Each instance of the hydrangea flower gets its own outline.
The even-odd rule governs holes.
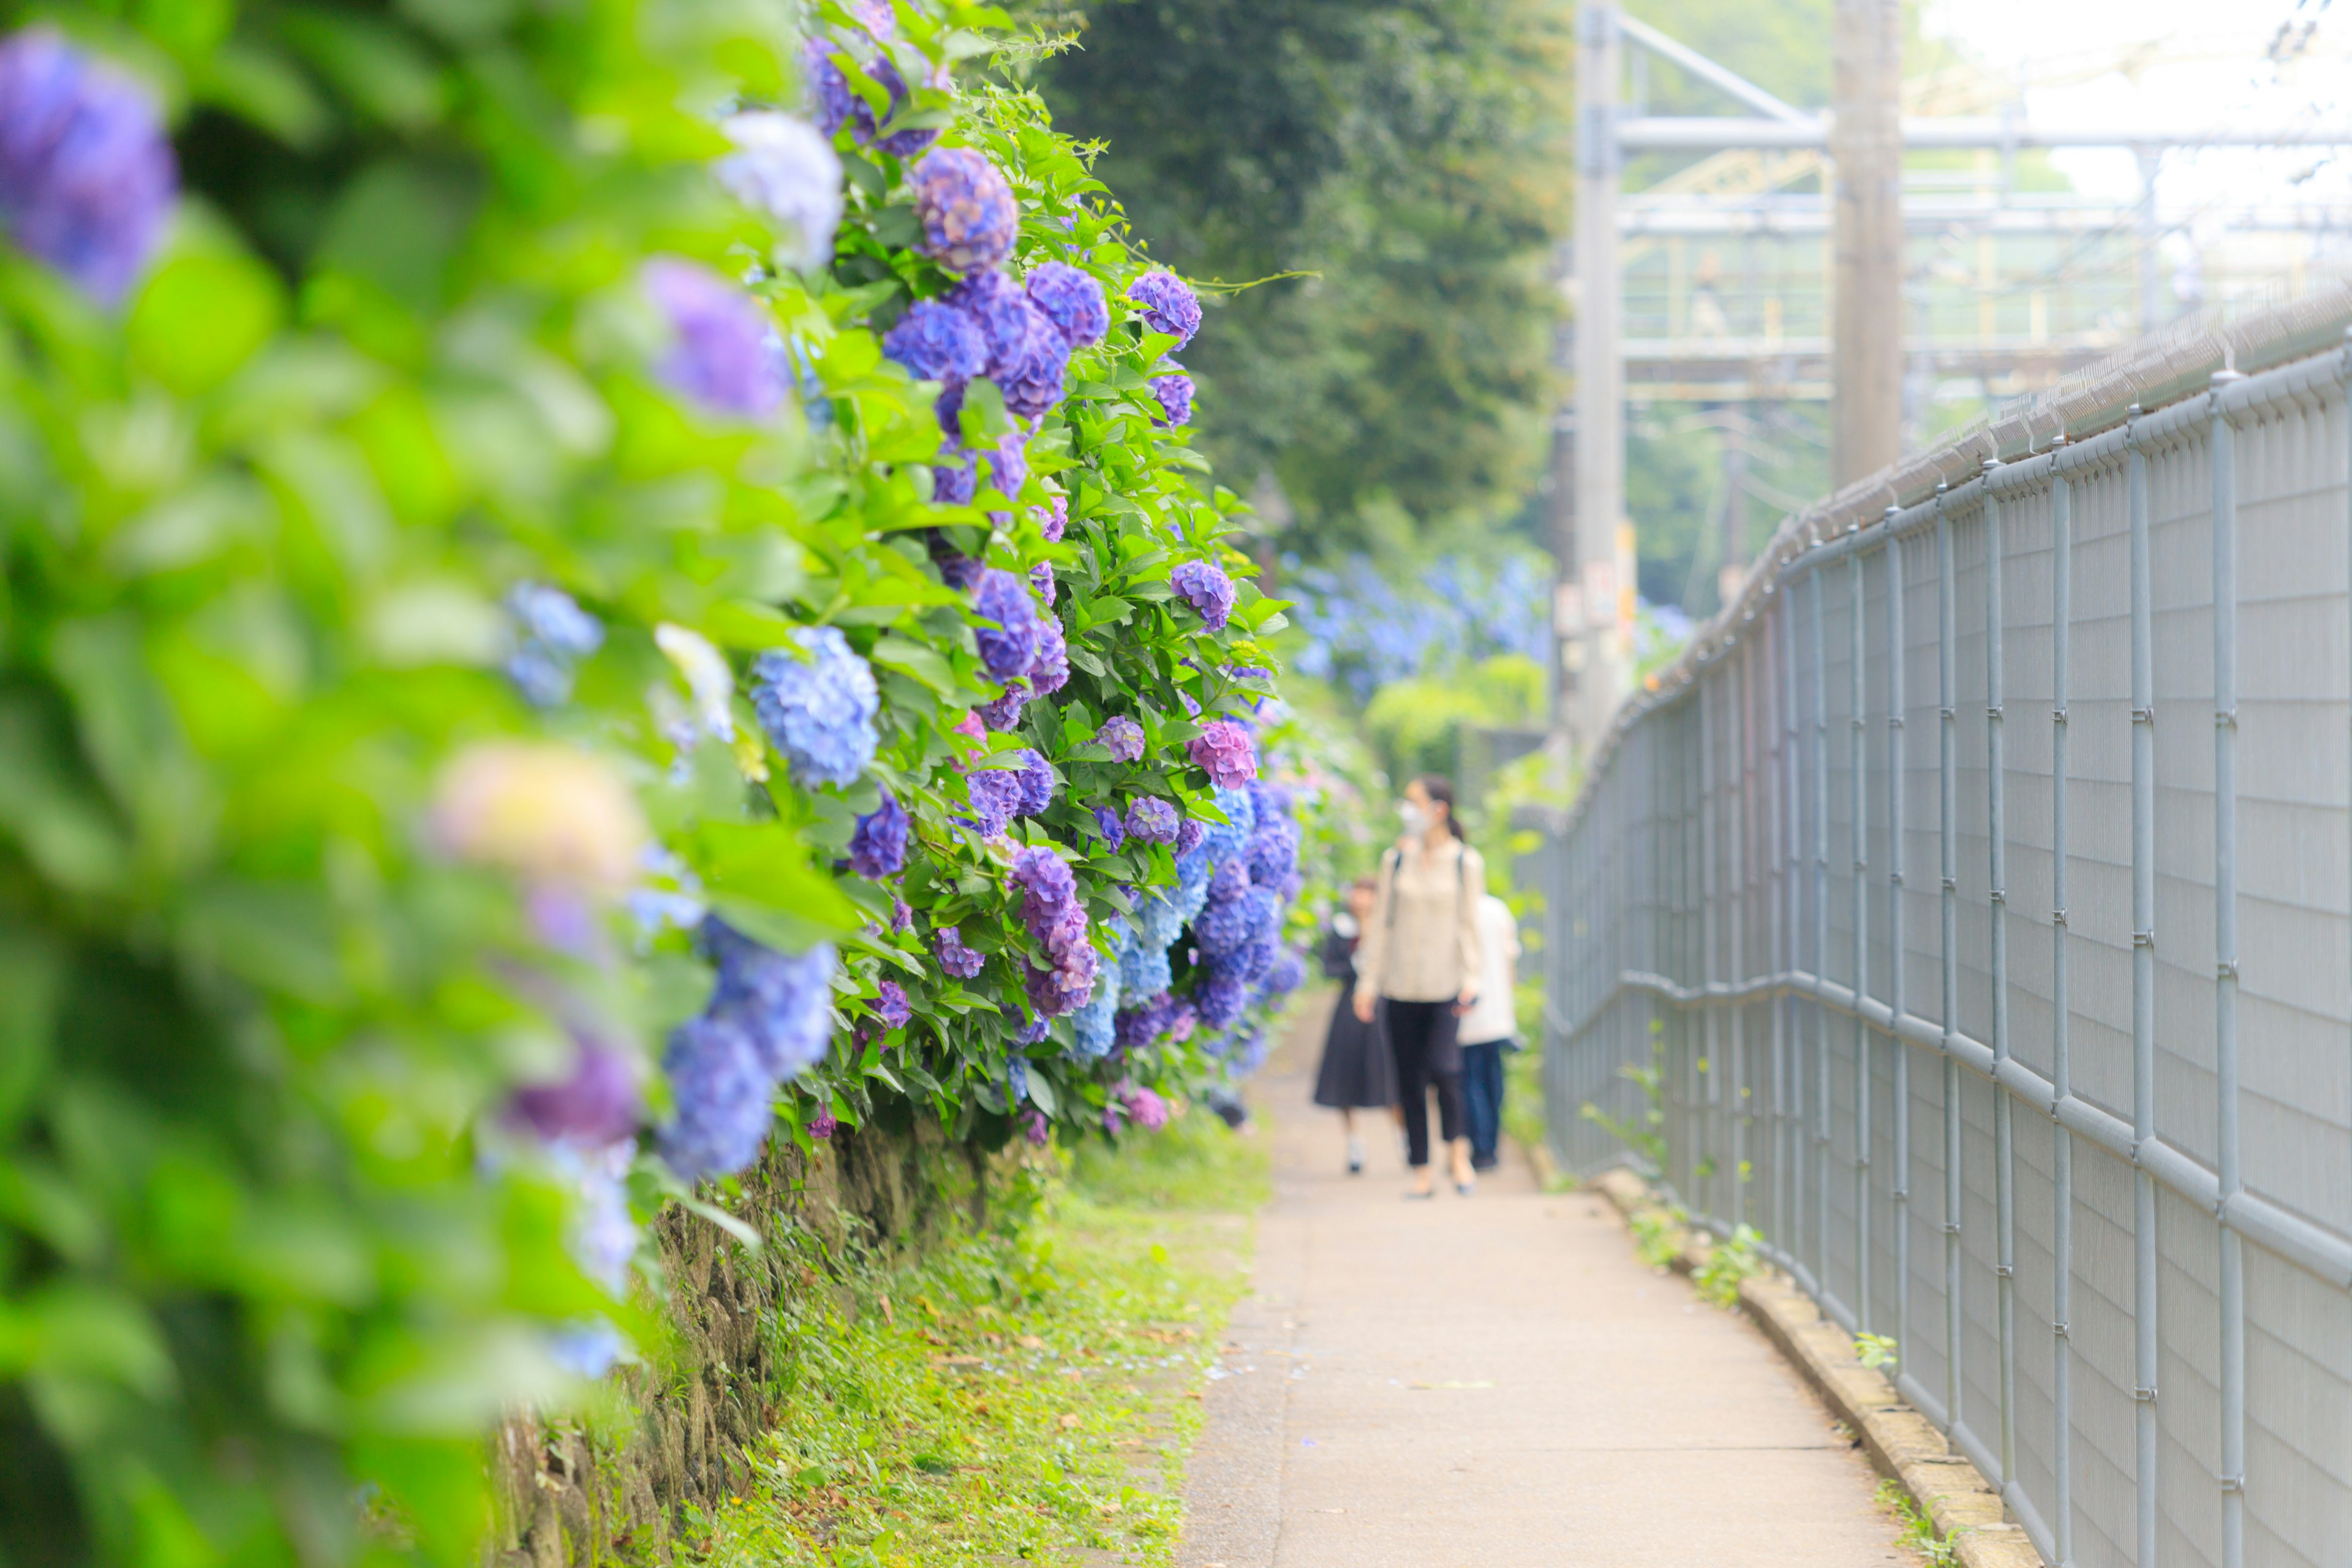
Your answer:
[[[91,58],[46,26],[19,31],[0,43],[0,220],[17,247],[59,270],[101,306],[119,305],[145,269],[166,229],[178,190],[178,167],[161,112],[148,91],[130,78]]]
[[[1037,816],[1052,805],[1055,784],[1052,768],[1041,753],[1032,748],[1023,748],[1014,753],[1021,764],[1015,775],[1019,784],[1017,814],[1023,816]]]
[[[1191,923],[1194,943],[1204,956],[1214,958],[1237,952],[1250,941],[1252,933],[1252,912],[1245,898],[1237,896],[1220,897],[1213,893]]]
[[[1019,772],[1002,768],[975,769],[966,779],[967,794],[974,813],[972,823],[982,837],[995,837],[1004,833],[1013,816],[1018,813],[1023,792]]]
[[[535,582],[516,583],[503,601],[515,627],[515,643],[504,670],[527,702],[542,709],[557,707],[571,698],[576,662],[595,653],[605,637],[602,626],[562,591]]]
[[[1049,492],[1049,501],[1039,519],[1041,533],[1045,540],[1051,542],[1060,542],[1066,535],[1068,519],[1068,505],[1066,496],[1058,491]],[[1038,514],[1033,508],[1033,515]]]
[[[1217,808],[1228,819],[1224,824],[1208,823],[1202,842],[1211,860],[1218,865],[1244,857],[1255,826],[1255,805],[1249,795],[1243,789],[1220,785],[1213,799]]]
[[[1261,887],[1271,889],[1282,883],[1295,870],[1299,848],[1299,830],[1293,821],[1262,809],[1250,841],[1248,858],[1251,879]]]
[[[706,637],[688,628],[666,622],[656,625],[653,637],[657,647],[685,680],[693,701],[694,723],[699,729],[687,739],[687,750],[705,732],[730,744],[736,732],[732,706],[736,674],[726,656]]]
[[[1127,298],[1142,307],[1144,321],[1152,331],[1175,336],[1178,349],[1187,346],[1200,326],[1201,310],[1193,291],[1172,273],[1164,269],[1152,269],[1135,280],[1127,290]]]
[[[1000,568],[984,568],[972,595],[974,614],[983,622],[994,622],[975,627],[975,638],[983,666],[998,679],[1008,680],[1025,675],[1035,659],[1040,631],[1038,610],[1024,579]]]
[[[1108,1055],[1115,1042],[1115,1016],[1119,990],[1115,973],[1098,978],[1090,995],[1071,1015],[1074,1041],[1073,1055],[1082,1060],[1097,1060]]]
[[[1139,723],[1127,716],[1112,716],[1101,725],[1095,739],[1108,751],[1114,762],[1134,763],[1141,759],[1145,745],[1145,734]]]
[[[1084,1005],[1092,994],[1097,982],[1097,959],[1089,946],[1082,955],[1044,970],[1033,964],[1026,967],[1025,992],[1031,1004],[1042,1016],[1062,1016]]]
[[[689,1183],[740,1173],[755,1160],[770,1129],[773,1079],[762,1070],[756,1047],[740,1022],[706,1014],[686,1023],[671,1033],[663,1065],[673,1098],[674,1116],[658,1132],[656,1146],[672,1169]]]
[[[1036,696],[1045,696],[1059,690],[1068,683],[1070,669],[1066,635],[1057,617],[1050,614],[1041,615],[1038,650],[1028,677]]]
[[[1152,376],[1149,383],[1162,413],[1153,418],[1154,426],[1163,428],[1181,427],[1191,424],[1195,390],[1194,380],[1177,364],[1170,372]]]
[[[908,813],[889,791],[884,790],[877,810],[858,816],[850,840],[848,857],[850,867],[861,876],[874,880],[899,872],[905,866],[910,823]]]
[[[1024,678],[1006,682],[1002,696],[978,706],[973,711],[989,731],[1001,732],[1012,730],[1019,721],[1024,708],[1031,697],[1030,684]]]
[[[822,39],[811,39],[803,47],[803,73],[811,89],[817,126],[829,137],[849,123],[854,139],[861,145],[874,145],[895,157],[910,158],[934,143],[940,133],[937,128],[904,128],[876,140],[881,124],[895,120],[905,108],[909,91],[904,76],[891,58],[877,49],[863,49],[862,69],[887,93],[887,106],[880,120],[862,95],[853,89],[833,57],[832,47]],[[854,6],[864,30],[876,41],[896,37],[896,24],[887,6],[866,4]],[[932,74],[931,86],[944,89],[951,79],[942,66]]]
[[[959,979],[971,979],[978,974],[985,963],[984,955],[966,945],[961,939],[959,926],[939,928],[934,936],[935,949],[940,967],[947,974]]]
[[[1214,1028],[1228,1027],[1241,1016],[1247,1005],[1248,993],[1245,982],[1231,976],[1212,976],[1202,983],[1194,992],[1194,1003],[1200,1021]]]
[[[1108,304],[1101,284],[1093,275],[1064,262],[1047,261],[1031,270],[1025,288],[1029,300],[1053,325],[1071,351],[1098,344],[1108,333],[1109,323]]]
[[[917,300],[883,338],[883,355],[902,366],[917,380],[940,381],[952,390],[985,371],[988,347],[978,324],[964,311],[934,300]]]
[[[1126,950],[1119,960],[1119,982],[1122,994],[1129,996],[1150,996],[1168,991],[1173,983],[1167,946],[1139,940]]]
[[[903,899],[894,894],[890,929],[895,933],[903,933],[912,931],[914,923],[913,910]]]
[[[838,1129],[838,1120],[828,1110],[820,1110],[814,1113],[808,1121],[806,1131],[813,1141],[828,1141]]]
[[[1115,1017],[1115,1041],[1120,1048],[1135,1051],[1171,1030],[1181,1005],[1164,990],[1150,996],[1139,1005],[1120,1011]],[[1123,995],[1131,996],[1135,994],[1126,989],[1123,979]]]
[[[532,883],[596,893],[623,894],[635,880],[650,835],[635,796],[609,764],[589,753],[564,745],[492,742],[472,745],[446,766],[437,782],[426,829],[432,844],[451,858],[512,872]]]
[[[820,268],[831,258],[835,233],[843,212],[843,169],[828,135],[804,121],[772,110],[752,110],[729,116],[720,128],[737,150],[716,160],[711,170],[719,184],[743,204],[784,224],[793,238],[776,247],[779,264],[796,271]]]
[[[1012,1026],[1012,1037],[1018,1045],[1029,1045],[1040,1042],[1050,1034],[1050,1022],[1044,1016],[1033,1016],[1018,1005],[1008,1003],[1001,1005],[1000,1013]],[[1025,1097],[1026,1084],[1024,1066],[1023,1083]]]
[[[918,248],[951,272],[969,273],[999,268],[1010,256],[1019,228],[1018,205],[1004,176],[979,153],[970,148],[934,148],[912,166],[908,175],[922,235]]]
[[[1042,1147],[1050,1142],[1050,1124],[1041,1110],[1033,1109],[1026,1113],[1024,1127],[1024,1137],[1032,1145]]]
[[[1171,845],[1176,839],[1179,829],[1176,809],[1171,803],[1156,796],[1141,796],[1129,805],[1126,822],[1127,832],[1142,842]]]
[[[1294,991],[1304,982],[1306,975],[1304,960],[1295,949],[1284,947],[1278,952],[1264,981],[1264,987],[1270,995],[1280,996]]]
[[[1243,899],[1252,886],[1246,862],[1237,858],[1218,862],[1209,879],[1209,897],[1212,901],[1235,901]]]
[[[639,275],[644,291],[668,321],[672,341],[655,366],[658,378],[708,411],[745,418],[760,418],[774,411],[784,400],[787,377],[781,347],[765,310],[751,295],[707,267],[675,257],[656,257],[644,263]]]
[[[805,658],[780,648],[761,652],[752,667],[752,701],[761,727],[779,752],[787,758],[795,780],[805,786],[853,784],[871,761],[879,742],[874,722],[879,709],[878,689],[868,663],[852,651],[838,627],[795,627],[791,640]]]
[[[1050,847],[1030,847],[1016,853],[1007,879],[1022,894],[1021,912],[1032,933],[1042,938],[1045,925],[1076,904],[1076,879],[1067,863]]]
[[[831,1031],[831,984],[838,958],[833,944],[820,942],[801,956],[785,955],[738,931],[714,915],[701,928],[702,942],[718,969],[717,983],[706,1013],[735,1022],[752,1044],[762,1070],[772,1079],[791,1080],[822,1060],[828,1047]]]
[[[1179,858],[1188,855],[1202,843],[1208,829],[1207,825],[1199,820],[1188,816],[1178,823],[1174,847]]]
[[[1150,1131],[1157,1131],[1165,1126],[1170,1115],[1169,1104],[1157,1091],[1146,1087],[1121,1085],[1116,1092],[1116,1099],[1137,1125]]]
[[[1052,563],[1045,562],[1032,563],[1028,574],[1031,586],[1044,605],[1049,607],[1055,603],[1057,595],[1057,581]]]
[[[1007,1056],[1004,1075],[1008,1107],[1018,1108],[1029,1096],[1029,1078],[1026,1059],[1016,1052]]]
[[[979,559],[963,553],[956,548],[945,530],[934,528],[924,531],[927,552],[946,584],[961,591],[968,591],[978,580],[983,564]]]
[[[1206,561],[1189,561],[1179,563],[1171,574],[1171,584],[1175,593],[1201,615],[1211,631],[1223,630],[1227,624],[1235,601],[1235,589],[1229,576],[1218,566]]]
[[[1109,850],[1116,851],[1123,845],[1126,837],[1126,830],[1118,813],[1108,805],[1099,805],[1094,808],[1093,815],[1098,833]]]
[[[1188,742],[1187,751],[1192,761],[1208,773],[1213,784],[1222,788],[1238,788],[1255,778],[1257,765],[1254,743],[1247,731],[1232,720],[1217,720],[1205,726],[1202,732]]]
[[[1164,889],[1143,889],[1138,890],[1132,917],[1136,936],[1135,947],[1139,950],[1157,949],[1163,951],[1177,940],[1188,917],[1181,914]]]
[[[1052,321],[1003,272],[988,271],[970,277],[949,296],[950,303],[971,315],[980,328],[989,349],[985,374],[1002,392],[1007,412],[1020,419],[1036,419],[1061,402],[1071,346]]]
[[[1196,848],[1193,852],[1179,857],[1176,863],[1178,883],[1169,900],[1181,921],[1188,922],[1200,912],[1208,896],[1211,875],[1211,860],[1205,849]]]
[[[976,458],[958,447],[943,448],[942,455],[951,460],[931,466],[933,503],[945,506],[971,504],[975,497],[978,480]]]
[[[885,978],[877,982],[877,996],[868,1005],[871,1014],[885,1030],[894,1030],[903,1027],[910,1021],[912,1015],[911,1005],[902,986],[896,981]]]
[[[637,1075],[628,1057],[618,1050],[587,1038],[577,1038],[575,1057],[569,1071],[561,1079],[520,1087],[509,1097],[507,1116],[509,1122],[528,1128],[542,1141],[601,1146],[633,1134],[638,1123],[643,1102]]]

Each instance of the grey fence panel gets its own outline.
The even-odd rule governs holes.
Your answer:
[[[1835,1321],[1896,1340],[1898,1386],[2000,1487],[2010,1514],[2052,1563],[2352,1565],[2352,348],[2305,358],[2315,323],[2300,318],[2237,351],[2270,367],[2193,391],[2172,371],[2166,406],[2122,407],[2157,362],[1905,467],[1790,521],[1740,597],[1619,721],[1540,858],[1549,892],[1547,1099],[1562,1165],[1588,1173],[1627,1154],[1581,1108],[1637,1125],[1648,1106],[1626,1068],[1654,1067],[1665,1142],[1658,1174],[1700,1222],[1725,1233],[1742,1224]]]

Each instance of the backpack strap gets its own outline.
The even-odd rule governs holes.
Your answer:
[[[1392,931],[1396,909],[1397,894],[1396,883],[1401,869],[1402,851],[1392,847],[1383,858],[1383,866],[1388,877],[1387,898],[1387,911],[1384,925],[1388,931]]]

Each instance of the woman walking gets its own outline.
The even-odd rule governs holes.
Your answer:
[[[1408,784],[1400,812],[1406,832],[1381,864],[1374,909],[1358,952],[1355,1012],[1364,1024],[1381,1016],[1393,1055],[1406,1127],[1409,1163],[1415,1173],[1414,1197],[1432,1197],[1427,1098],[1433,1087],[1438,1096],[1441,1136],[1449,1148],[1452,1176],[1460,1194],[1469,1196],[1475,1185],[1465,1124],[1457,1027],[1461,1016],[1477,1000],[1484,967],[1476,913],[1485,891],[1483,859],[1454,833],[1452,784],[1437,775],[1425,775]]]
[[[1337,912],[1326,931],[1320,955],[1326,977],[1340,982],[1312,1096],[1315,1104],[1339,1110],[1346,1139],[1348,1173],[1360,1174],[1363,1168],[1363,1152],[1354,1117],[1355,1109],[1390,1110],[1397,1102],[1394,1062],[1376,1023],[1359,1018],[1351,1000],[1358,977],[1355,957],[1377,895],[1376,879],[1361,877],[1349,889],[1347,909]]]

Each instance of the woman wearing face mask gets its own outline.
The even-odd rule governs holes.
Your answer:
[[[1409,1163],[1415,1172],[1414,1197],[1432,1197],[1427,1096],[1433,1086],[1438,1094],[1441,1135],[1448,1146],[1453,1180],[1465,1197],[1475,1190],[1469,1146],[1465,1134],[1457,1031],[1460,1017],[1477,999],[1484,965],[1476,913],[1485,891],[1483,859],[1454,832],[1452,787],[1444,778],[1427,774],[1408,785],[1400,810],[1405,835],[1382,861],[1375,901],[1357,954],[1356,1015],[1365,1024],[1382,1015],[1395,1062],[1406,1128]]]
[[[1326,976],[1341,984],[1331,1019],[1313,1094],[1314,1104],[1339,1110],[1346,1140],[1348,1173],[1360,1174],[1365,1158],[1354,1119],[1355,1109],[1391,1110],[1397,1099],[1393,1058],[1377,1026],[1357,1016],[1352,993],[1358,976],[1355,959],[1377,897],[1375,878],[1360,876],[1349,889],[1347,907],[1335,914],[1324,938],[1321,957]]]

